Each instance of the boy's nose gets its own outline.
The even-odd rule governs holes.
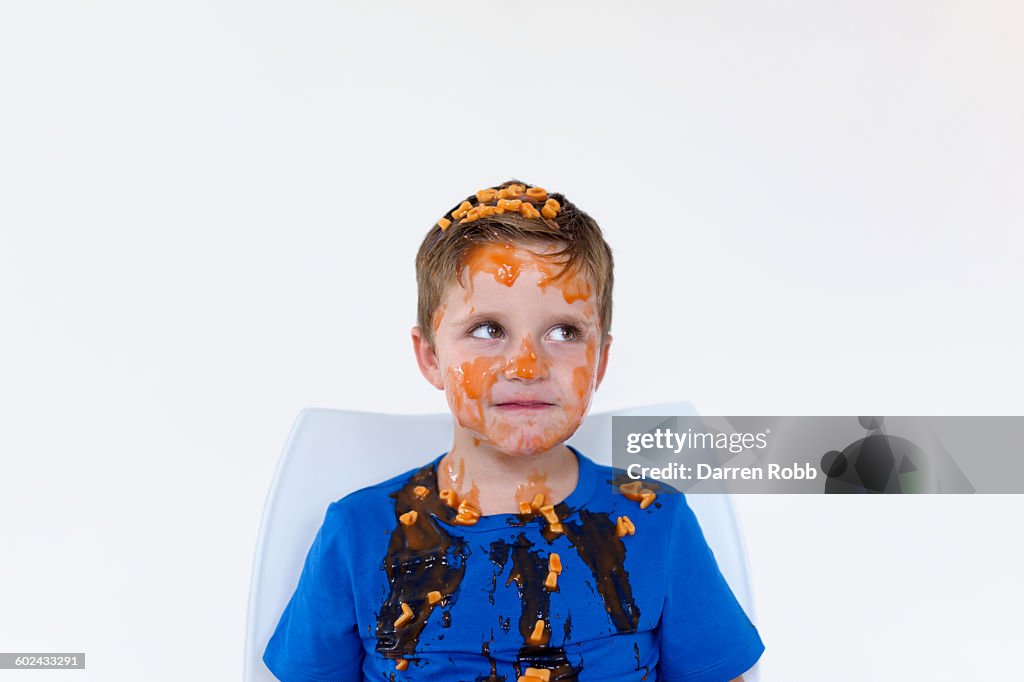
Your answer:
[[[507,360],[504,372],[505,378],[530,381],[542,377],[546,372],[546,364],[539,359],[533,343],[529,336],[525,336],[517,354]]]

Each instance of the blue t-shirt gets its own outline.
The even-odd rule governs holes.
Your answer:
[[[632,680],[672,682],[725,682],[745,673],[765,651],[761,638],[726,583],[683,494],[660,494],[646,508],[615,489],[628,480],[621,469],[599,465],[572,447],[579,461],[579,480],[572,494],[553,508],[528,515],[495,513],[466,526],[454,517],[459,513],[438,497],[437,468],[441,458],[331,503],[307,557],[298,585],[269,642],[262,660],[282,682],[372,681],[515,682],[531,668],[551,671],[551,681],[606,682]]]

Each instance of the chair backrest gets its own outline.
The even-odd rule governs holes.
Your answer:
[[[303,563],[329,504],[353,491],[369,486],[430,461],[451,447],[452,417],[447,413],[428,415],[396,415],[312,408],[300,412],[289,435],[266,501],[252,570],[245,649],[244,682],[272,682],[276,679],[262,663],[263,651],[298,582]],[[723,574],[750,618],[755,620],[742,538],[729,496],[722,494],[687,495]],[[611,465],[612,415],[696,415],[692,404],[684,402],[649,406],[590,415],[568,442],[596,462]],[[747,675],[748,682],[756,682],[754,677]]]

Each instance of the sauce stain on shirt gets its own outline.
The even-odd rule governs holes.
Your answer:
[[[435,606],[444,607],[443,627],[451,625],[451,611],[471,553],[464,537],[452,534],[437,521],[453,526],[457,511],[439,498],[437,476],[433,465],[427,465],[412,475],[403,487],[394,493],[396,525],[383,563],[391,589],[378,615],[376,650],[391,659],[413,656],[420,636]],[[571,634],[571,614],[565,619],[563,646],[551,646],[550,592],[544,585],[549,569],[549,553],[543,553],[520,531],[511,543],[501,539],[491,543],[487,555],[497,570],[492,577],[489,601],[493,604],[497,581],[511,558],[512,567],[504,587],[516,582],[522,606],[517,625],[523,640],[515,665],[516,676],[524,674],[527,667],[552,670],[551,680],[574,682],[584,667],[570,664],[564,646]],[[554,507],[564,532],[555,532],[541,515],[514,515],[508,521],[510,529],[536,523],[549,546],[560,537],[564,537],[593,576],[599,597],[618,632],[637,632],[640,615],[624,565],[626,548],[609,513],[569,508],[563,501]],[[482,649],[490,664],[490,676],[478,676],[474,682],[504,682],[505,676],[499,675],[487,642]],[[402,614],[403,602],[413,610],[413,619],[396,629],[394,623]],[[535,643],[531,638],[538,621],[543,621],[547,635],[543,643]],[[557,579],[591,582],[566,570]],[[398,518],[412,511],[417,512],[414,522],[407,525]],[[511,619],[499,617],[499,626],[508,633]],[[430,605],[428,594],[439,591],[442,600]],[[641,666],[637,648],[637,671],[643,668],[647,679],[648,667]]]
[[[502,568],[509,557],[513,562],[505,587],[516,582],[522,606],[519,621],[519,630],[523,640],[515,666],[517,676],[524,674],[527,667],[548,669],[552,671],[551,680],[575,681],[581,668],[576,668],[569,662],[564,647],[547,644],[534,644],[529,641],[536,623],[543,620],[546,630],[550,629],[550,593],[543,585],[548,573],[548,557],[533,549],[534,545],[522,533],[518,533],[514,542],[510,544],[500,540],[492,543],[492,560],[499,556]]]
[[[435,475],[432,466],[426,466],[412,476],[402,488],[391,495],[395,500],[396,527],[392,532],[384,562],[390,590],[378,615],[376,633],[376,650],[387,657],[396,660],[413,655],[421,633],[435,607],[450,607],[465,574],[469,548],[463,537],[450,535],[434,518],[454,518],[455,512],[438,497]],[[402,603],[412,609],[413,619],[398,627],[394,624],[403,614]],[[412,511],[417,512],[414,522],[408,526],[398,518]],[[428,595],[432,592],[440,592],[441,599],[431,605]],[[450,612],[445,609],[442,620],[445,627],[450,625]],[[421,485],[429,492],[421,497],[416,493]]]
[[[646,680],[648,677],[650,671],[649,666],[641,666],[640,661],[640,657],[639,646],[637,642],[634,642],[633,645],[634,653],[636,660],[636,671],[644,670],[644,674],[641,680]]]
[[[490,641],[484,642],[482,646],[482,655],[486,657],[490,666],[490,674],[486,676],[477,676],[474,682],[505,682],[507,676],[503,675],[498,675],[496,665],[496,661],[491,657],[489,647],[492,640],[493,642],[493,633]]]
[[[579,557],[591,570],[597,584],[597,590],[617,630],[621,632],[637,632],[640,612],[634,600],[628,574],[624,567],[625,557],[625,545],[616,534],[615,525],[606,512],[593,512],[581,509],[579,513],[579,521],[563,521],[564,534],[576,550]]]

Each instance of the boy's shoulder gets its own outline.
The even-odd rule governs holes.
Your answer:
[[[649,525],[653,528],[680,528],[686,525],[693,513],[686,494],[668,482],[662,480],[641,482],[640,487],[656,493],[652,502],[641,507],[641,499],[624,495],[619,486],[624,484],[636,486],[638,479],[631,478],[625,469],[609,465],[594,462],[595,488],[593,494],[585,507],[593,511],[610,510],[614,515],[625,514],[638,528]],[[682,530],[681,540],[692,539],[693,528]],[[668,539],[668,534],[659,534],[658,537]]]

